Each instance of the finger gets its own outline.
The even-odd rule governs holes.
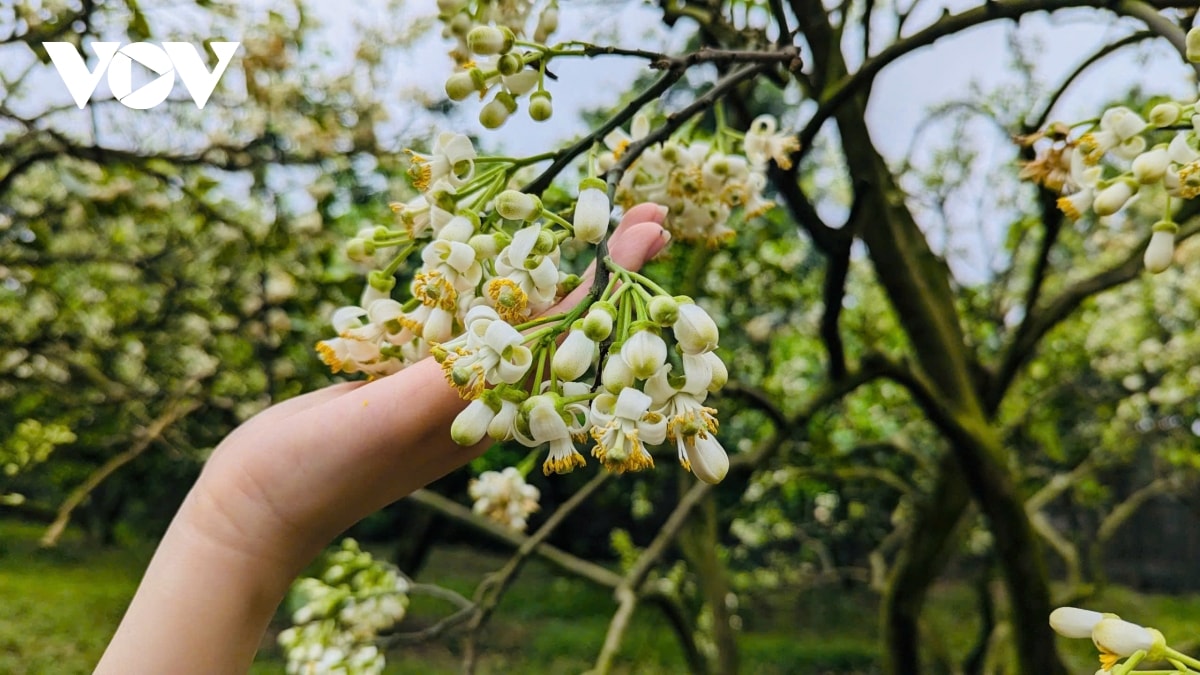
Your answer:
[[[669,240],[670,234],[655,222],[642,222],[628,227],[619,238],[615,237],[610,241],[609,255],[620,266],[630,270],[638,270],[664,247]],[[580,285],[558,303],[547,310],[546,315],[566,311],[578,304],[590,292],[594,275],[595,260],[593,266],[582,278]]]
[[[622,239],[631,227],[637,224],[648,222],[662,225],[668,212],[667,207],[652,203],[642,203],[633,207],[624,214],[620,222],[609,239],[609,251],[611,256],[613,246]],[[596,261],[594,259],[581,276],[584,282],[590,281],[594,274]],[[650,257],[657,253],[656,250]]]
[[[625,213],[613,234],[612,238],[616,238],[632,225],[644,222],[652,222],[662,225],[668,212],[667,207],[658,204],[646,202],[634,206]]]

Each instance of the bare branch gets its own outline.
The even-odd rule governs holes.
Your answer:
[[[147,426],[136,443],[123,452],[113,456],[89,475],[84,481],[72,491],[60,506],[54,522],[47,528],[39,543],[43,547],[54,547],[69,523],[72,513],[95,489],[120,468],[137,458],[157,440],[169,427],[201,406],[199,401],[177,399],[157,418]]]

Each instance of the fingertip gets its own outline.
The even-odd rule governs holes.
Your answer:
[[[640,269],[647,261],[659,253],[670,240],[670,235],[658,222],[644,221],[629,225],[620,237],[614,237],[610,243],[609,251],[612,258],[617,264],[627,269],[634,270]]]
[[[667,207],[655,203],[645,202],[637,205],[626,211],[614,233],[614,237],[620,233],[639,223],[650,222],[661,225],[665,221],[668,211]]]

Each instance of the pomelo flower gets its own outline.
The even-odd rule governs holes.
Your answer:
[[[619,473],[652,468],[654,464],[651,455],[645,450],[645,444],[660,444],[666,439],[666,419],[661,414],[648,410],[652,402],[651,397],[636,389],[624,388],[618,396],[605,392],[593,399],[591,410],[592,436],[596,443],[591,453],[609,470]]]

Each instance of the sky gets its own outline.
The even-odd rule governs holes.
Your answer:
[[[933,150],[946,144],[947,126],[928,127],[914,145],[913,138],[930,108],[969,97],[972,91],[1025,86],[1011,71],[1009,45],[1015,36],[1029,46],[1038,80],[1055,83],[1101,45],[1142,28],[1138,22],[1105,12],[1083,9],[1027,16],[1019,24],[1000,20],[943,40],[903,58],[881,71],[874,87],[867,115],[872,137],[886,158],[897,166],[915,146],[914,167],[929,166]],[[585,132],[578,112],[611,103],[646,66],[641,60],[617,57],[555,60],[553,70],[559,78],[548,86],[554,97],[555,115],[548,123],[534,123],[521,110],[499,131],[484,131],[475,119],[481,102],[468,100],[459,105],[454,130],[478,134],[484,146],[521,156],[541,152]],[[1073,84],[1055,111],[1054,118],[1072,121],[1096,116],[1104,102],[1123,93],[1130,82],[1138,82],[1146,91],[1186,98],[1197,96],[1193,75],[1161,39],[1110,58]],[[651,4],[618,0],[561,0],[559,39],[585,39],[670,52],[681,51],[690,28],[684,20],[673,31],[662,25],[660,10]],[[384,90],[395,92],[394,135],[413,122],[405,102],[414,99],[436,100],[452,67],[445,42],[434,29],[399,56]],[[372,27],[393,0],[368,0],[360,2],[309,2],[308,11],[323,27],[314,34],[309,53],[319,55],[325,68],[352,68],[354,55],[349,46],[364,27]],[[1014,151],[1010,141],[993,127],[976,123],[970,127],[980,170],[973,178],[973,196],[947,205],[947,215],[956,222],[985,218],[989,203],[988,180],[997,166],[1010,162]],[[990,252],[999,246],[1006,218],[996,217],[993,225],[963,233],[950,232],[938,245],[952,250],[958,276],[984,278]],[[201,35],[196,12],[179,12],[172,2],[171,9],[154,11],[149,18],[156,31]],[[945,10],[956,11],[978,4],[972,0],[920,1],[902,34],[907,35],[936,20]],[[70,103],[65,88],[48,65],[36,72],[34,103]],[[403,4],[400,25],[436,15],[435,0],[411,0]],[[242,21],[260,19],[280,4],[277,0],[256,0],[237,4]],[[885,44],[894,29],[882,11],[875,23],[876,45]],[[786,122],[797,128],[814,108],[811,103],[799,105]],[[28,63],[0,58],[0,74],[10,76]],[[177,130],[150,126],[144,131],[171,140]],[[844,43],[858,45],[862,34],[848,29]],[[237,40],[237,22],[222,27],[223,34]],[[0,38],[4,33],[5,10],[0,7]],[[862,59],[849,50],[851,68]],[[236,59],[228,77],[236,77]],[[97,95],[103,95],[107,86],[102,82]]]

